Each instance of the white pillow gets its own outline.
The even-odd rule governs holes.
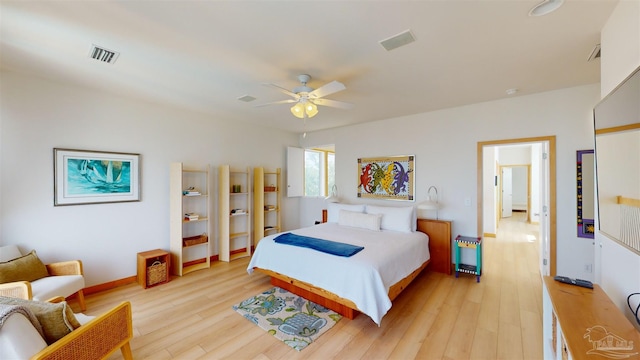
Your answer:
[[[343,209],[339,211],[339,217],[338,224],[342,226],[346,226],[360,228],[369,230],[380,231],[381,222],[382,214],[367,214],[363,213],[344,210]]]
[[[366,213],[371,214],[382,214],[381,225],[381,230],[388,230],[404,232],[414,232],[417,225],[417,221],[414,207],[393,207],[381,206],[367,205],[366,209]]]
[[[0,336],[0,358],[5,359],[29,359],[34,355],[48,346],[40,333],[36,329],[29,319],[21,313],[13,313],[5,319]]]
[[[344,210],[362,213],[364,213],[365,209],[365,205],[348,204],[336,203],[329,203],[327,206],[327,222],[337,223],[339,218],[339,214],[340,210]]]

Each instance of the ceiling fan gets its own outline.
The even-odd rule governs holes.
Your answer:
[[[307,82],[311,79],[310,75],[302,74],[297,77],[302,85],[295,88],[291,91],[278,85],[270,83],[264,83],[263,85],[274,87],[284,93],[292,97],[292,99],[283,100],[259,105],[257,107],[277,104],[294,103],[296,104],[290,108],[293,115],[299,118],[310,118],[318,114],[317,105],[345,109],[351,109],[354,105],[349,103],[327,99],[323,97],[346,89],[345,85],[337,81],[333,81],[322,86],[314,90],[314,89],[307,86]]]

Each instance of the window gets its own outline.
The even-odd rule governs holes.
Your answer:
[[[322,167],[321,165],[322,153],[314,150],[305,150],[304,154],[305,182],[305,196],[320,196],[322,193]]]
[[[305,196],[314,197],[323,197],[329,195],[335,183],[335,154],[333,146],[328,147],[305,149],[294,147],[287,147],[287,197],[294,197]]]
[[[335,153],[333,152],[328,152],[326,153],[327,159],[327,183],[326,194],[324,195],[329,195],[331,192],[331,190],[335,184]]]
[[[335,153],[327,149],[305,149],[304,154],[304,166],[305,170],[304,195],[312,197],[327,196],[335,183]]]

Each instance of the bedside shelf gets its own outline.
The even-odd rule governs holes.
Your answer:
[[[479,237],[471,237],[458,235],[455,240],[455,273],[456,278],[459,277],[459,273],[466,273],[476,275],[476,281],[480,283],[480,279],[482,267],[482,239]],[[470,249],[475,251],[476,257],[476,265],[465,264],[461,263],[461,249]]]

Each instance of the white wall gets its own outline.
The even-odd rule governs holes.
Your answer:
[[[298,146],[298,136],[291,133],[239,123],[230,123],[203,115],[161,105],[142,102],[3,71],[0,104],[1,133],[0,138],[1,161],[0,192],[0,244],[17,244],[24,250],[35,249],[45,262],[72,259],[82,259],[89,286],[136,275],[136,253],[157,248],[169,249],[169,195],[169,162],[180,161],[192,166],[216,165],[281,167],[285,170],[286,146]],[[65,148],[141,153],[142,202],[53,207],[53,151],[54,147]],[[298,199],[284,199],[283,228],[288,229],[297,226]],[[217,255],[217,235],[214,228],[215,241],[212,245],[212,253]]]
[[[512,205],[514,210],[527,210],[528,203],[527,199],[528,193],[528,167],[517,166],[512,168]]]
[[[640,1],[623,0],[617,5],[601,33],[601,47],[602,51],[601,66],[601,94],[603,98],[616,87],[634,70],[640,65]],[[631,293],[640,291],[640,256],[634,254],[601,234],[596,233],[596,280],[620,309],[639,330],[640,328],[633,317],[626,304],[626,297]]]
[[[499,161],[500,165],[504,166],[509,165],[513,166],[522,165],[529,165],[531,160],[531,145],[520,145],[516,146],[505,146],[499,147]]]
[[[374,156],[412,154],[416,156],[416,203],[424,200],[429,186],[434,185],[438,188],[439,200],[444,206],[439,212],[440,218],[453,220],[452,236],[459,234],[476,237],[477,227],[476,180],[477,168],[477,143],[483,141],[524,138],[556,135],[557,173],[557,266],[558,273],[575,277],[585,277],[583,263],[590,260],[593,250],[591,242],[577,237],[576,227],[575,174],[575,158],[576,150],[593,147],[592,109],[599,99],[599,84],[590,85],[483,103],[323,131],[310,133],[300,142],[303,147],[332,143],[336,145],[336,183],[345,202],[362,203],[357,198],[357,158]],[[301,204],[301,217],[317,218],[318,202],[302,199]],[[367,201],[390,205],[401,205],[408,204],[381,201]],[[471,199],[471,206],[465,206],[465,199]]]
[[[640,65],[640,1],[636,0],[621,0],[614,10],[601,32],[601,95],[603,98],[607,95],[615,88],[634,70]]]

